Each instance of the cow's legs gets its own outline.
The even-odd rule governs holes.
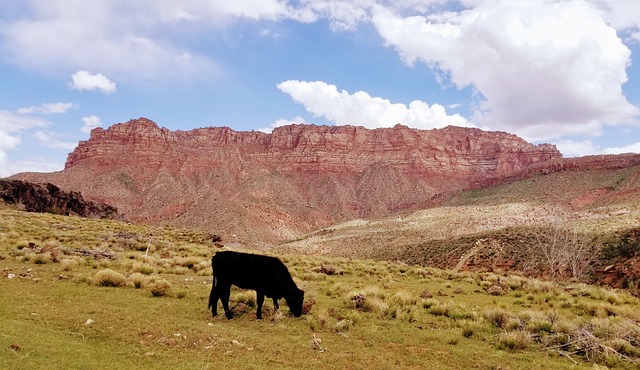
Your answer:
[[[262,319],[262,308],[264,301],[264,293],[259,291],[256,291],[257,297],[257,310],[256,315],[257,319]]]
[[[217,295],[218,294],[222,303],[222,305],[224,309],[225,315],[228,319],[232,319],[234,314],[230,311],[229,306],[230,288],[232,287],[229,285],[223,285],[219,283],[217,287],[218,291]]]
[[[209,300],[209,308],[211,308],[212,316],[217,316],[217,307],[218,301],[220,297],[218,292],[218,288],[214,285],[211,290]]]

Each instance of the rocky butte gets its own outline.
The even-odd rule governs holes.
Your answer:
[[[63,171],[46,174],[25,173],[13,177],[29,181],[54,183],[65,190],[79,191],[89,200],[112,204],[131,221],[196,227],[225,235],[225,240],[274,242],[299,237],[302,233],[349,219],[381,216],[428,207],[440,195],[489,184],[523,173],[528,167],[563,157],[554,145],[533,145],[512,134],[457,127],[429,130],[419,130],[400,125],[390,128],[367,129],[355,126],[321,126],[302,124],[275,128],[272,133],[235,131],[227,127],[200,128],[188,131],[169,131],[144,117],[115,125],[107,129],[97,128],[70,153]]]

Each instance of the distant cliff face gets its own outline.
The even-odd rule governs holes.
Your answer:
[[[530,166],[562,157],[553,144],[533,145],[511,134],[456,127],[425,131],[398,125],[392,128],[369,129],[352,126],[291,125],[277,128],[270,134],[259,132],[238,132],[226,127],[201,128],[188,131],[170,131],[147,119],[141,118],[114,125],[108,129],[94,128],[89,140],[81,142],[68,157],[64,171],[50,174],[22,174],[16,177],[34,181],[49,181],[67,190],[81,191],[87,198],[111,203],[133,221],[195,226],[246,240],[283,240],[297,237],[303,232],[351,218],[381,216],[400,211],[418,209],[426,206],[438,195],[494,182],[522,172]]]

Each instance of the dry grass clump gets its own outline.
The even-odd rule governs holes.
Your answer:
[[[135,262],[131,268],[134,273],[138,273],[146,275],[150,275],[154,273],[155,270],[153,266],[145,262]]]
[[[96,273],[91,280],[94,285],[106,287],[117,287],[126,286],[127,282],[128,282],[125,276],[120,273],[110,269],[105,269]]]
[[[499,335],[496,344],[499,349],[512,350],[519,350],[527,348],[533,342],[531,334],[525,330],[514,330],[512,331],[505,331]]]
[[[70,271],[74,269],[74,268],[78,266],[78,262],[74,259],[66,258],[67,259],[63,259],[60,263],[60,265],[63,271]]]
[[[197,273],[199,275],[207,275],[211,274],[211,262],[210,258],[200,262],[193,266],[193,271]]]
[[[230,301],[244,304],[251,308],[256,307],[257,302],[256,301],[256,295],[255,291],[251,290],[237,290],[233,291],[230,297]]]
[[[483,316],[485,320],[494,326],[498,328],[505,328],[511,319],[510,313],[501,308],[488,308],[483,312]]]
[[[372,286],[360,291],[353,291],[346,294],[345,299],[345,306],[350,309],[355,309],[362,312],[373,313],[378,317],[386,319],[399,319],[411,322],[415,319],[418,300],[418,297],[406,291],[401,291],[389,296],[380,288],[376,286]]]
[[[201,259],[197,257],[190,256],[188,257],[183,257],[176,259],[175,263],[176,265],[184,267],[188,269],[193,269],[201,263]]]
[[[151,292],[154,297],[160,297],[169,295],[172,289],[172,284],[171,286],[170,282],[164,279],[158,279],[160,280],[156,280],[149,284],[149,288]]]
[[[135,272],[129,276],[129,281],[133,284],[136,289],[139,289],[145,286],[149,283],[150,279],[147,275],[137,272]]]

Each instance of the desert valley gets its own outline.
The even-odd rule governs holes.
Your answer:
[[[87,356],[93,355],[93,342],[116,346],[118,339],[128,343],[123,350],[131,364],[171,357],[180,349],[196,355],[198,365],[181,358],[165,367],[204,368],[227,361],[240,367],[243,355],[253,359],[256,368],[271,366],[293,368],[300,363],[273,359],[283,355],[254,338],[274,330],[289,342],[279,344],[305,358],[305,368],[322,367],[325,355],[345,369],[376,363],[375,347],[385,356],[385,368],[419,368],[429,359],[434,368],[477,368],[581,368],[593,365],[633,369],[640,362],[640,304],[640,155],[630,154],[565,158],[552,144],[533,145],[512,134],[451,126],[427,131],[401,126],[371,130],[355,126],[290,125],[274,129],[272,133],[235,131],[224,126],[173,132],[144,117],[95,130],[69,154],[64,171],[49,173],[21,173],[0,181],[3,217],[0,221],[2,300],[19,302],[17,307],[4,307],[4,314],[25,317],[12,324],[33,331],[40,323],[58,320],[49,333],[70,333],[74,340],[51,349],[33,348],[44,344],[15,334],[3,334],[9,358],[4,360],[9,367],[28,368],[30,359],[40,363],[74,347]],[[211,280],[210,256],[221,247],[280,256],[307,292],[307,315],[289,327],[290,316],[276,316],[255,328],[251,292],[235,291],[232,297],[241,316],[231,324],[206,317],[205,300]],[[81,304],[77,316],[41,312],[29,301],[20,297],[46,288],[61,296],[46,300],[48,306],[69,310],[76,298],[62,298],[68,294],[101,302],[133,302],[131,310],[155,301],[176,317],[167,321],[194,334],[170,333],[179,329],[154,329],[146,317],[128,329],[113,335],[115,323],[130,314]],[[473,352],[488,345],[491,354],[481,362]],[[423,353],[425,340],[436,341],[434,354]],[[468,358],[457,364],[446,361],[451,355]],[[136,288],[152,289],[148,297],[136,293]],[[188,324],[190,314],[205,325]],[[98,315],[113,323],[92,323]],[[104,284],[124,289],[97,289]],[[74,364],[73,359],[65,359],[60,366]],[[403,359],[397,356],[403,350],[411,355]],[[219,326],[231,325],[232,335]],[[327,341],[343,345],[335,349]]]

